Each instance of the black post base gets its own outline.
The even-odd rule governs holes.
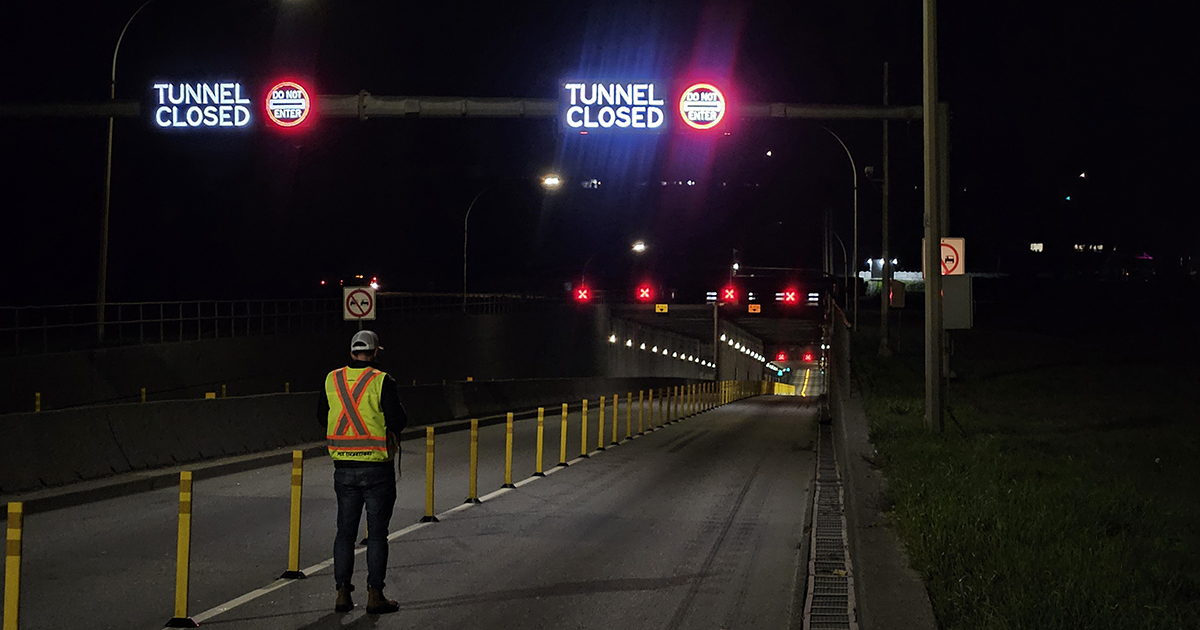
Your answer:
[[[434,523],[439,522],[439,519],[435,516],[423,516],[419,522],[426,523]]]
[[[570,465],[566,462],[561,462],[556,465],[559,467],[567,467]]]
[[[532,474],[534,475],[532,476],[539,477],[544,477],[547,475],[543,472],[536,472]]]
[[[164,627],[169,628],[195,628],[200,627],[198,623],[188,617],[175,617],[167,622]]]
[[[282,579],[305,579],[307,576],[301,571],[289,571],[284,572],[280,577]]]
[[[469,504],[481,504],[482,502],[480,499],[476,498],[469,498],[464,501],[464,503]]]
[[[513,484],[507,483],[500,486],[503,488],[507,488],[511,489],[517,487]]]

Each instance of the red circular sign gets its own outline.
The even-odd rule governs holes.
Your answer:
[[[719,89],[712,84],[704,83],[698,83],[687,88],[681,96],[679,104],[679,112],[684,122],[694,129],[703,130],[709,129],[720,123],[726,112],[726,99]]]
[[[351,317],[362,319],[371,316],[374,306],[372,294],[366,290],[360,289],[356,289],[348,294],[346,298],[346,308]]]
[[[303,123],[313,109],[310,97],[306,89],[294,81],[284,81],[276,84],[267,93],[265,104],[267,118],[276,125],[287,128],[295,127]]]

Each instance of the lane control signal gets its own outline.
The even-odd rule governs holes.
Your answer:
[[[575,301],[581,303],[589,302],[591,298],[590,288],[585,285],[581,285],[575,289]]]
[[[643,302],[649,302],[654,300],[654,291],[652,286],[648,284],[643,284],[637,287],[635,295],[637,300]]]

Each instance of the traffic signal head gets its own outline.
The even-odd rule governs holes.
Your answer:
[[[581,303],[589,302],[591,298],[590,288],[586,285],[581,285],[576,287],[574,293],[574,298],[576,302]]]
[[[654,300],[655,294],[654,289],[650,284],[644,283],[637,287],[635,294],[636,299],[641,302],[649,302]]]

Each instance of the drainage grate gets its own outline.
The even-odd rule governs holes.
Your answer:
[[[848,550],[846,522],[844,515],[844,492],[838,475],[830,428],[819,425],[817,481],[808,575],[808,585],[803,626],[804,630],[858,630],[853,588],[853,573]]]

